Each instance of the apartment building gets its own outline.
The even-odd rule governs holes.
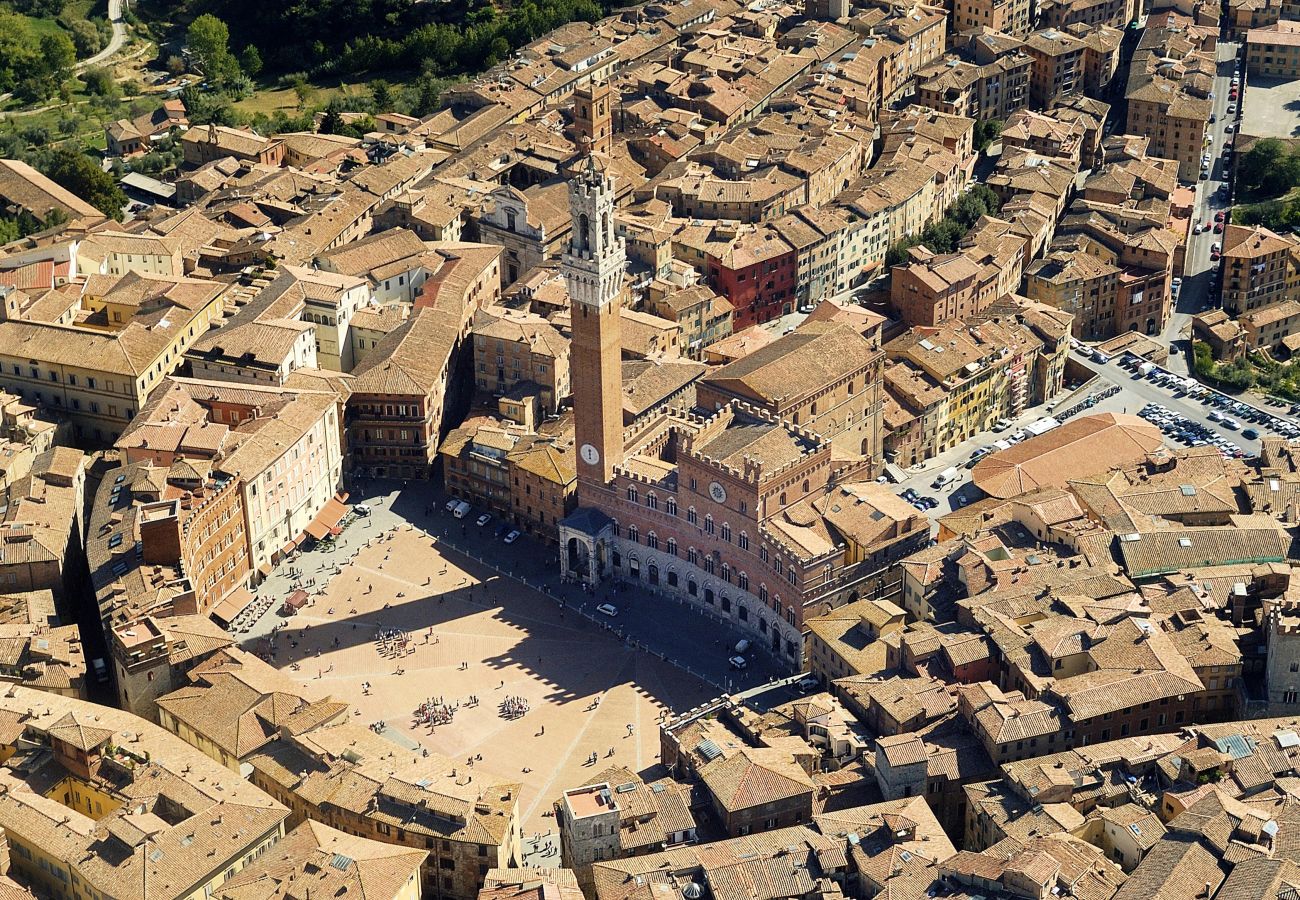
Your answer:
[[[950,26],[953,31],[961,32],[983,27],[1017,37],[1025,35],[1029,30],[1030,5],[1028,0],[1015,0],[1005,3],[998,3],[991,0],[955,0],[950,15]]]
[[[167,471],[183,460],[206,460],[211,471],[235,482],[242,507],[246,562],[224,552],[212,558],[207,566],[195,566],[194,558],[186,558],[192,577],[214,568],[192,588],[203,593],[209,607],[240,583],[239,573],[246,564],[256,581],[268,575],[272,566],[305,542],[323,536],[342,514],[342,509],[329,505],[342,486],[341,405],[339,395],[314,379],[307,389],[171,378],[153,394],[116,445],[127,463],[148,462]],[[236,537],[231,533],[223,547],[233,547]],[[324,524],[320,516],[332,515],[335,521]],[[225,511],[218,518],[230,521]]]
[[[76,324],[59,325],[38,321],[9,320],[0,322],[0,386],[26,399],[66,414],[78,438],[99,443],[113,442],[122,432],[153,389],[182,364],[185,352],[222,315],[224,285],[203,280],[159,278],[131,273],[119,277],[95,276],[87,284]]]
[[[1233,315],[1242,316],[1250,312],[1275,305],[1289,297],[1287,293],[1288,282],[1292,277],[1296,242],[1291,238],[1278,235],[1262,226],[1242,226],[1229,224],[1224,229],[1222,237],[1221,290],[1223,309]]]
[[[1267,26],[1250,29],[1246,35],[1246,67],[1248,75],[1288,79],[1300,78],[1300,22],[1281,20]]]
[[[518,390],[535,394],[542,414],[553,415],[570,393],[569,376],[569,340],[541,316],[497,306],[476,310],[471,327],[474,345],[474,380],[476,389],[494,396],[500,396]]]
[[[1085,70],[1084,55],[1085,43],[1064,31],[1049,28],[1031,33],[1024,41],[1024,50],[1033,59],[1029,88],[1030,103],[1040,108],[1045,108],[1055,101],[1070,95],[1083,92]]]
[[[1017,49],[983,64],[974,63],[951,56],[918,72],[917,103],[943,112],[969,117],[979,121],[994,119],[1004,121],[1030,101],[1030,81],[1035,59],[1022,50]]]
[[[355,379],[348,402],[348,435],[355,466],[377,477],[428,479],[442,434],[444,410],[472,380],[451,379],[456,369],[457,352],[468,328],[458,319],[447,322],[447,316],[433,309],[420,309],[379,342],[354,370]]]
[[[88,896],[145,896],[178,900],[215,894],[227,882],[267,853],[282,838],[289,811],[279,802],[161,728],[126,712],[72,698],[13,686],[0,699],[0,707],[7,721],[21,724],[7,730],[0,742],[5,803],[0,804],[0,826],[7,838],[13,874],[45,896],[65,900]],[[149,785],[145,799],[138,792],[143,784]]]

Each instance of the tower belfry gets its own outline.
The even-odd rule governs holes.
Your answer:
[[[621,301],[626,258],[624,243],[614,230],[614,186],[598,157],[588,155],[581,171],[570,181],[569,192],[572,226],[569,247],[560,264],[571,300],[572,328],[571,362],[580,503],[582,483],[605,485],[611,480],[614,466],[623,460]]]

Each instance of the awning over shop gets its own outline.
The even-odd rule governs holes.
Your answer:
[[[216,604],[210,612],[211,616],[226,624],[230,624],[254,599],[253,594],[242,586],[236,588],[225,598]]]
[[[268,577],[272,571],[272,567],[269,562],[265,562],[258,566],[257,572],[264,577]]]
[[[285,544],[280,551],[280,556],[284,557],[295,551],[298,545],[298,540],[296,537]]]
[[[305,528],[305,533],[315,539],[320,540],[330,534],[332,529],[336,526],[347,512],[347,507],[338,498],[331,498],[324,506],[310,524]]]

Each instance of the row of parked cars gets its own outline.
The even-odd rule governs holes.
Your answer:
[[[1170,439],[1191,447],[1211,445],[1217,447],[1225,458],[1242,458],[1245,454],[1241,447],[1204,425],[1158,404],[1148,404],[1139,411],[1139,416],[1160,428]]]
[[[472,507],[467,501],[451,498],[445,505],[446,511],[452,513],[455,518],[464,519],[472,513]],[[495,536],[503,539],[505,544],[513,544],[521,535],[521,531],[511,528],[508,522],[502,522],[496,527]],[[488,512],[477,516],[476,525],[481,528],[486,526],[494,519]]]
[[[1259,438],[1259,432],[1245,423],[1262,426],[1288,438],[1300,438],[1300,426],[1289,420],[1228,396],[1199,383],[1194,379],[1168,372],[1129,353],[1119,364],[1134,371],[1134,379],[1144,378],[1171,391],[1175,398],[1191,398],[1210,408],[1207,419],[1231,431],[1241,429],[1242,437],[1252,440]],[[1300,403],[1290,408],[1291,415],[1300,414]]]
[[[919,494],[915,489],[907,488],[900,493],[900,497],[920,511],[924,511],[937,508],[939,504],[937,500],[931,497]]]

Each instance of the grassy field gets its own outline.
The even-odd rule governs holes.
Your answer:
[[[44,35],[64,32],[63,28],[56,20],[47,18],[36,18],[24,15],[18,13],[18,18],[22,23],[23,27],[34,40],[38,40]]]
[[[260,87],[251,97],[234,103],[235,108],[249,115],[260,113],[271,115],[279,110],[291,114],[297,112],[299,107],[299,100],[294,88]],[[369,91],[364,84],[337,83],[324,85],[312,84],[306,103],[307,108],[325,105],[336,96],[345,100],[367,96]]]

